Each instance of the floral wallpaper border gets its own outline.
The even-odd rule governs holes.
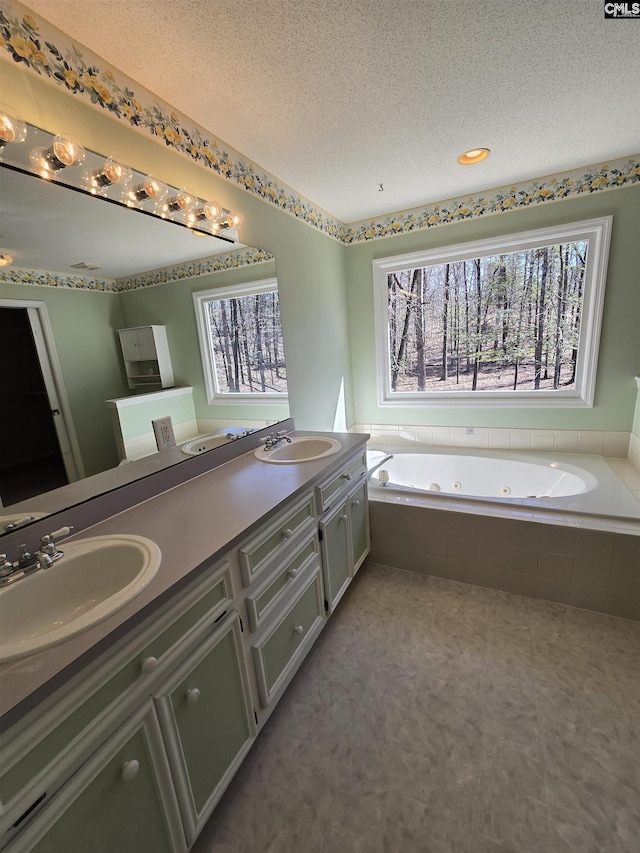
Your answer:
[[[55,273],[46,271],[24,269],[15,267],[11,268],[7,267],[0,270],[0,283],[55,287],[77,290],[85,290],[101,292],[116,292],[116,283],[110,280]]]
[[[163,284],[169,282],[268,262],[274,260],[274,256],[267,251],[255,249],[248,249],[216,256],[191,263],[187,263],[152,271],[135,276],[114,280],[102,279],[17,268],[4,268],[0,270],[0,283],[5,283],[62,288],[110,293],[119,293]]]
[[[470,220],[491,215],[606,190],[617,189],[640,182],[640,154],[631,158],[623,158],[584,171],[580,168],[561,177],[555,176],[492,190],[492,194],[463,197],[351,224],[345,228],[344,240],[345,244],[354,244],[457,222]]]
[[[154,286],[173,281],[264,263],[275,260],[274,256],[267,251],[251,248],[209,258],[152,271],[127,278],[117,279],[116,290],[122,292]]]
[[[0,0],[0,31],[3,48],[15,62],[63,87],[70,93],[90,100],[93,105],[141,132],[148,132],[169,147],[313,227],[347,245],[354,244],[504,212],[590,193],[621,188],[640,181],[640,154],[585,169],[578,169],[559,177],[554,176],[492,190],[488,194],[472,195],[386,215],[347,225],[334,218],[265,171],[259,169],[241,155],[119,72],[100,67],[101,59],[88,51],[82,51],[68,36],[45,22],[40,23],[17,0]]]

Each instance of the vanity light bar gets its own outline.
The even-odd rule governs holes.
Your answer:
[[[21,169],[77,189],[174,221],[197,231],[233,240],[238,240],[238,234],[224,235],[225,230],[236,231],[243,222],[243,217],[224,208],[217,201],[200,199],[192,190],[185,187],[178,189],[168,185],[154,176],[136,173],[128,166],[112,157],[102,158],[93,151],[86,152],[82,145],[69,135],[63,134],[54,135],[24,122],[12,108],[0,105],[0,157]],[[10,157],[3,156],[9,143],[18,143],[25,140],[27,133],[32,141],[32,150],[12,146]],[[86,159],[87,164],[84,170],[76,174],[71,167],[84,164]]]

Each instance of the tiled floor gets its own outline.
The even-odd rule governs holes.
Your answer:
[[[517,853],[637,853],[640,849],[640,623],[371,564],[365,564],[263,731],[194,848],[199,853]]]

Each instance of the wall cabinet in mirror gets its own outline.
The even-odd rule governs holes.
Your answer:
[[[151,325],[124,329],[118,331],[127,376],[128,386],[132,389],[157,386],[164,388],[173,387],[174,381],[170,354],[167,341],[166,327],[161,325]]]

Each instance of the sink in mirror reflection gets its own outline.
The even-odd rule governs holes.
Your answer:
[[[64,555],[47,569],[38,569],[23,577],[19,577],[0,588],[0,662],[18,659],[58,644],[86,630],[121,609],[144,589],[156,574],[161,562],[161,552],[157,545],[145,537],[123,534],[82,539],[59,545]]]
[[[176,441],[219,432],[228,422],[242,424],[245,429],[261,429],[290,417],[285,393],[276,403],[264,401],[209,403],[198,341],[193,293],[269,279],[277,282],[275,259],[269,252],[210,236],[197,239],[189,229],[12,169],[6,151],[0,167],[0,194],[4,239],[13,246],[14,265],[0,269],[0,358],[21,367],[3,378],[5,404],[13,414],[9,424],[16,433],[0,446],[0,513],[4,515],[36,498],[34,509],[43,515],[50,509],[45,495],[55,489],[54,512],[65,507],[65,483],[69,506],[106,490],[91,476],[116,469],[122,459],[105,401],[130,397],[117,330],[150,324],[165,325],[176,387],[192,387],[196,421],[192,431]],[[42,383],[40,358],[52,349],[52,370]],[[167,455],[167,465],[189,460],[189,452]],[[135,479],[137,462],[130,463],[123,483]],[[87,488],[72,488],[87,477]],[[140,476],[148,474],[148,467],[141,467]]]

